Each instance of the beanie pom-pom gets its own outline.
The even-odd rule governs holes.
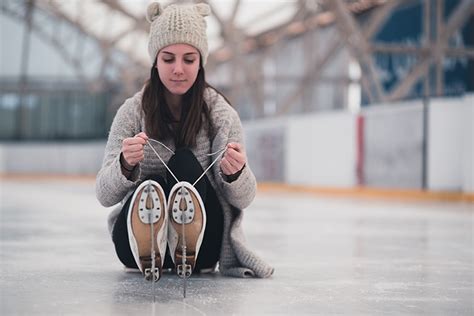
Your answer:
[[[149,23],[152,23],[162,12],[163,11],[161,6],[160,3],[156,2],[151,2],[147,8],[146,18]]]
[[[209,16],[211,13],[211,9],[209,5],[205,3],[198,3],[200,4],[196,4],[195,7],[196,11],[202,16]]]

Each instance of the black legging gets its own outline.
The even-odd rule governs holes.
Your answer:
[[[205,175],[195,186],[201,197],[204,203],[207,217],[206,227],[195,268],[196,273],[203,269],[211,268],[219,261],[223,230],[223,215],[222,208],[217,198],[216,192]],[[130,248],[127,227],[127,219],[128,211],[132,196],[131,195],[124,205],[113,228],[112,237],[119,260],[127,267],[134,268],[138,268]],[[169,160],[168,165],[179,181],[186,181],[192,183],[202,174],[203,170],[193,153],[188,149],[184,148],[176,150],[175,154]],[[157,175],[148,178],[155,181],[161,185],[167,198],[172,187],[176,182],[174,178],[167,171],[167,179]],[[163,269],[175,268],[170,255],[169,246],[167,249]]]

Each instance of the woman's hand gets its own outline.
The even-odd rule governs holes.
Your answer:
[[[245,165],[247,161],[245,150],[243,146],[237,143],[227,143],[227,149],[221,160],[220,165],[223,174],[230,176],[235,174],[242,170]]]
[[[128,171],[132,170],[139,162],[143,161],[144,157],[144,146],[148,140],[148,136],[144,132],[140,132],[140,133],[130,138],[125,138],[122,143],[122,158],[121,162],[123,167]]]

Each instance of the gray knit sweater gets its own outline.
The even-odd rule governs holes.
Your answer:
[[[96,195],[102,205],[108,207],[120,203],[109,216],[109,231],[111,232],[123,204],[139,183],[154,173],[166,177],[166,169],[150,148],[145,145],[144,154],[145,158],[134,171],[129,180],[121,172],[119,159],[123,138],[132,137],[145,129],[141,101],[143,90],[131,97],[119,108],[112,124],[106,148],[102,167],[97,176],[96,183]],[[226,181],[220,171],[219,163],[216,163],[206,174],[216,192],[224,213],[224,225],[222,245],[219,264],[220,272],[225,275],[240,277],[248,277],[252,276],[265,278],[273,274],[274,269],[247,248],[241,225],[243,214],[243,209],[249,206],[256,194],[256,180],[247,163],[237,179],[230,183]],[[214,158],[206,155],[224,148],[228,142],[237,142],[243,144],[243,136],[241,123],[237,113],[215,90],[208,88],[204,94],[204,98],[210,109],[212,123],[214,127],[214,135],[210,138],[206,127],[201,128],[196,139],[196,146],[191,149],[205,171]],[[153,146],[166,163],[172,154],[161,146]],[[173,141],[162,141],[168,148],[175,149]]]

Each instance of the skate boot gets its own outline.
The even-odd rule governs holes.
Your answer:
[[[146,180],[138,186],[133,195],[130,205],[127,221],[127,225],[130,247],[136,263],[140,270],[147,280],[158,281],[162,273],[162,268],[166,252],[167,236],[168,215],[166,211],[166,197],[160,184],[152,180]]]
[[[178,276],[185,278],[189,277],[194,269],[203,238],[206,225],[206,213],[203,202],[199,193],[190,183],[182,181],[175,184],[171,190],[168,201],[169,222],[168,235],[168,242],[171,256],[176,268]]]

